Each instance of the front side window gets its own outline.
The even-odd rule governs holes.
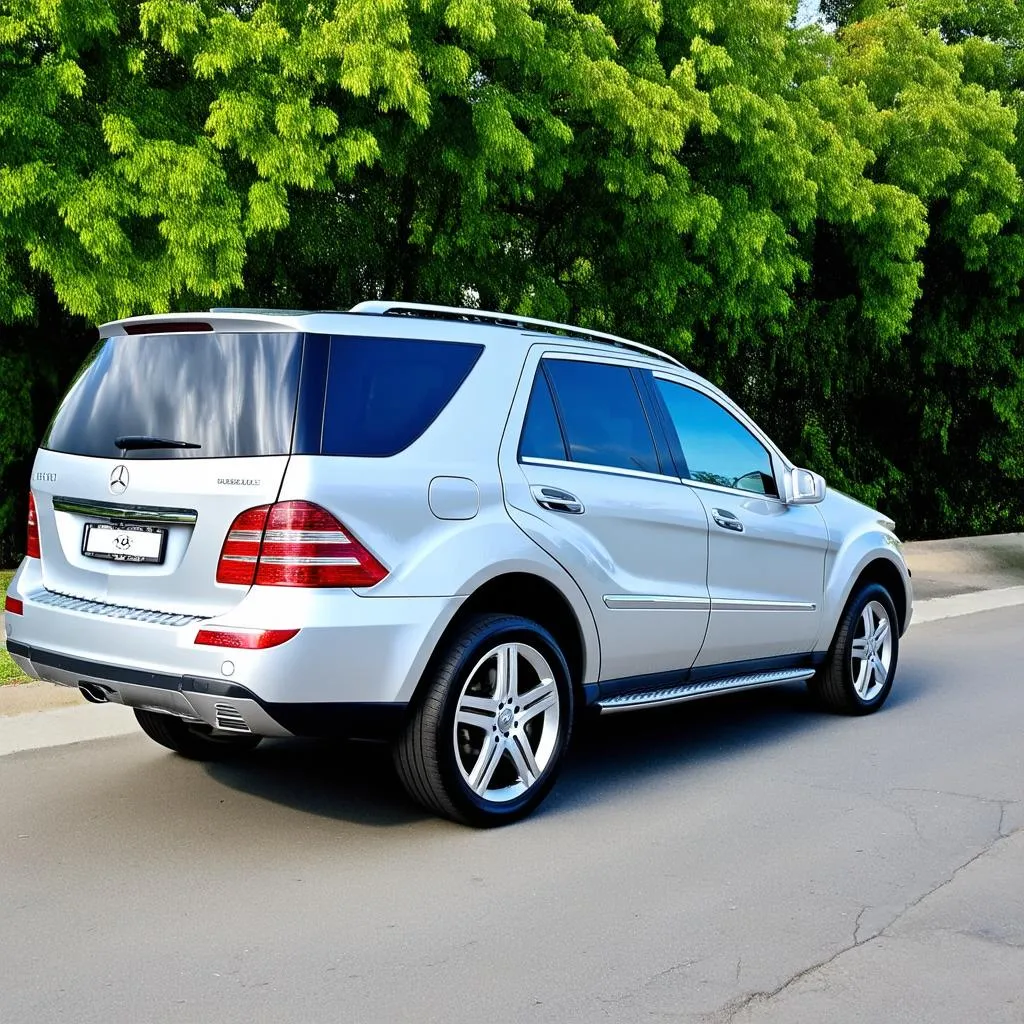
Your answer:
[[[678,437],[688,469],[688,478],[698,482],[743,490],[778,497],[770,454],[757,438],[731,414],[714,400],[691,387],[657,378],[656,383]]]
[[[661,472],[652,432],[631,371],[624,366],[573,360],[549,359],[545,364],[565,430],[571,461],[592,465],[652,473]]]

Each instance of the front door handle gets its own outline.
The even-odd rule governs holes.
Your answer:
[[[534,500],[542,507],[551,511],[577,515],[583,514],[585,510],[583,503],[574,495],[561,489],[548,486],[535,485],[530,488]]]
[[[726,510],[718,508],[712,510],[712,516],[715,522],[720,527],[735,532],[743,532],[744,528],[742,522],[732,513]]]

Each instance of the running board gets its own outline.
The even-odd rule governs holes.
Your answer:
[[[597,706],[603,714],[656,706],[669,705],[714,695],[810,679],[816,673],[812,667],[771,671],[684,683],[680,685],[624,694],[598,701]]]

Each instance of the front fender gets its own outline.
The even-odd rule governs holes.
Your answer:
[[[893,533],[879,525],[856,534],[826,555],[825,581],[822,626],[815,649],[824,650],[830,646],[843,612],[860,578],[873,562],[884,561],[898,575],[906,605],[901,632],[905,633],[911,619],[913,608],[913,595],[910,575],[905,559],[901,543]]]

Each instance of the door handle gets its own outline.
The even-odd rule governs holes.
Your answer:
[[[537,485],[530,488],[531,494],[536,502],[542,507],[551,511],[577,515],[583,514],[585,510],[583,503],[574,495],[569,492],[554,487]]]
[[[742,522],[732,513],[723,509],[715,508],[711,510],[715,523],[720,527],[735,532],[743,532],[744,528]]]

